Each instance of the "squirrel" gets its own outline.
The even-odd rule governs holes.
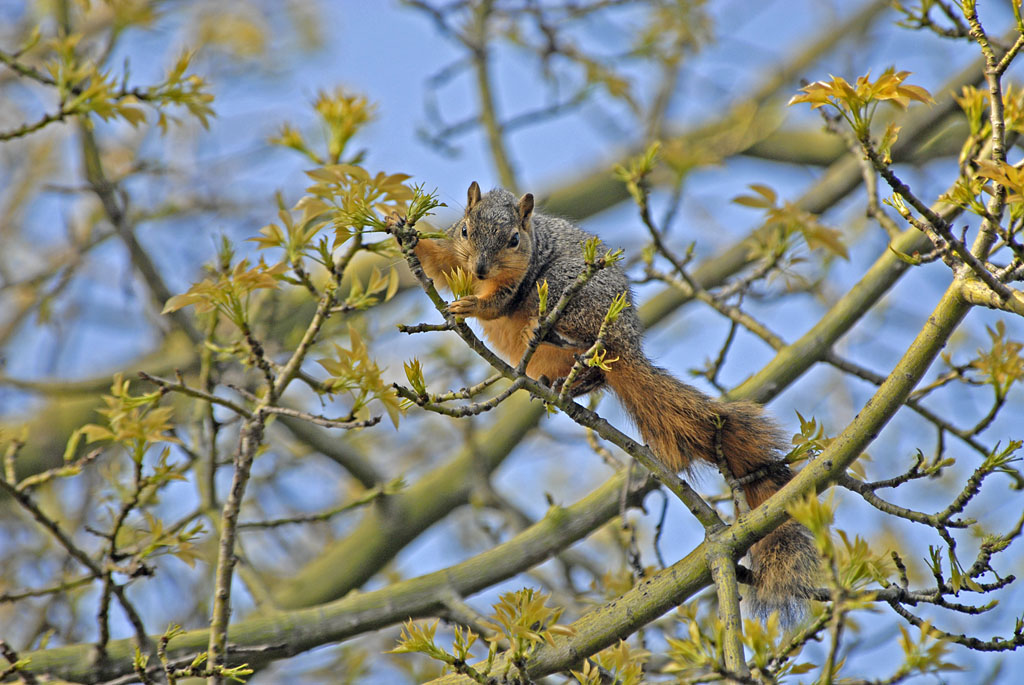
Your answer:
[[[464,216],[448,228],[445,239],[419,238],[413,249],[427,276],[433,279],[460,268],[474,276],[473,293],[449,304],[451,315],[477,318],[493,347],[514,365],[521,359],[539,321],[539,283],[547,281],[550,301],[555,302],[586,268],[581,244],[592,236],[565,219],[534,213],[534,195],[527,193],[518,199],[509,191],[497,188],[483,195],[475,181],[469,186]],[[732,475],[741,482],[748,505],[754,509],[790,480],[792,472],[779,457],[785,450],[782,432],[757,404],[745,401],[721,402],[680,381],[648,360],[642,345],[642,326],[632,306],[625,308],[605,335],[609,371],[590,366],[570,390],[576,396],[607,386],[615,393],[655,455],[670,469],[686,472],[697,460],[717,465],[716,431],[721,429],[720,446]],[[820,559],[807,528],[791,519],[751,547],[753,595],[750,599],[754,613],[765,617],[777,609],[784,619],[794,619],[813,590]],[[526,369],[529,376],[551,382],[565,379],[579,356],[592,347],[612,300],[625,291],[632,302],[631,287],[624,272],[614,264],[596,272],[570,302],[549,335],[538,346]],[[744,476],[759,474],[747,483]]]

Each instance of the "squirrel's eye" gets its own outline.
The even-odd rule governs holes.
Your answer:
[[[461,231],[461,234],[463,238],[467,238],[468,236],[467,224],[463,223]]]
[[[518,246],[520,241],[519,233],[517,232],[511,236],[509,243],[509,247],[514,248]]]

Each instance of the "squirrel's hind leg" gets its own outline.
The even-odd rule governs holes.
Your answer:
[[[601,389],[605,384],[606,380],[603,371],[596,367],[586,367],[576,378],[570,390],[570,395],[575,398]],[[556,379],[553,385],[554,389],[560,392],[566,379],[564,376]]]

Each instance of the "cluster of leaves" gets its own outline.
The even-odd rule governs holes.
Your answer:
[[[643,154],[631,158],[627,164],[618,164],[613,167],[613,175],[626,185],[627,190],[634,202],[641,207],[645,207],[647,203],[647,190],[646,185],[648,177],[655,169],[659,160],[661,147],[660,141],[654,141]]]
[[[833,76],[829,81],[817,81],[801,88],[803,94],[793,96],[788,104],[809,103],[813,109],[829,106],[845,119],[860,139],[870,135],[870,126],[878,105],[882,102],[889,102],[905,109],[911,101],[926,103],[934,102],[929,92],[922,87],[904,83],[910,72],[906,71],[896,72],[895,67],[889,67],[873,82],[869,73],[856,79],[855,84],[850,84],[845,78]],[[890,126],[885,135],[881,147],[884,151],[890,148],[898,133],[898,127]]]
[[[230,268],[231,247],[225,243],[219,260],[222,266],[215,276],[195,284],[185,293],[173,297],[165,304],[164,313],[176,311],[188,305],[195,305],[198,313],[206,313],[215,310],[244,330],[250,318],[250,296],[258,289],[275,289],[283,282],[297,284],[307,278],[302,262],[309,257],[327,270],[334,270],[336,250],[368,225],[383,231],[386,216],[392,213],[415,212],[421,216],[438,206],[432,195],[403,184],[408,175],[379,173],[373,178],[361,167],[350,165],[332,165],[306,173],[319,181],[293,208],[301,214],[297,221],[290,211],[281,208],[278,213],[281,224],[269,224],[260,230],[261,236],[250,239],[262,250],[283,249],[285,259],[269,267],[262,258],[251,268],[248,259],[242,259]],[[351,277],[350,293],[344,303],[348,309],[362,310],[392,298],[399,286],[398,272],[392,267],[386,275],[378,268],[373,268],[365,284],[356,276]],[[336,239],[330,245],[322,238],[313,246],[321,230],[333,224]],[[390,240],[358,248],[384,253],[394,249]],[[289,263],[299,274],[299,281],[287,275]]]
[[[440,647],[435,642],[437,622],[427,625],[418,625],[412,621],[406,622],[397,646],[391,653],[421,653],[447,664],[459,672],[470,676],[482,683],[489,682],[486,678],[491,672],[495,655],[502,643],[510,645],[512,657],[508,666],[519,665],[542,643],[554,645],[554,635],[573,635],[574,631],[570,627],[556,623],[563,609],[545,606],[549,596],[530,588],[525,588],[518,591],[503,593],[493,608],[493,615],[481,625],[493,633],[485,639],[489,644],[488,659],[482,670],[469,667],[470,651],[478,636],[470,629],[456,628],[452,653]]]
[[[198,313],[207,313],[216,311],[241,329],[246,331],[250,317],[250,303],[252,294],[259,289],[276,289],[288,266],[282,263],[268,267],[261,257],[258,263],[250,267],[248,259],[243,258],[229,269],[220,270],[213,276],[191,286],[185,293],[174,296],[167,301],[163,310],[165,314],[176,311],[186,306],[193,305]]]
[[[279,196],[278,222],[263,226],[258,237],[249,239],[261,250],[281,249],[284,259],[270,267],[262,259],[252,268],[246,258],[231,267],[232,250],[225,242],[219,261],[221,266],[216,275],[192,286],[186,293],[172,297],[165,306],[165,314],[193,304],[199,313],[215,311],[229,319],[250,336],[250,297],[258,289],[274,290],[284,283],[303,286],[318,299],[325,314],[311,325],[319,327],[331,312],[362,311],[392,298],[399,289],[399,272],[393,267],[385,271],[375,265],[364,279],[346,269],[354,255],[362,250],[391,255],[396,247],[390,239],[370,243],[363,241],[366,233],[385,230],[392,216],[406,216],[412,225],[440,204],[432,194],[406,184],[408,174],[371,173],[358,164],[359,156],[345,162],[339,162],[353,136],[370,120],[373,108],[364,97],[338,91],[332,95],[321,93],[313,106],[327,133],[327,159],[335,160],[306,172],[314,183],[290,211]],[[394,389],[382,380],[382,371],[369,354],[367,346],[355,328],[348,326],[349,350],[334,343],[333,354],[317,359],[329,376],[318,386],[321,393],[348,393],[351,398],[350,418],[365,415],[368,402],[378,400],[397,427],[401,406]],[[319,161],[326,158],[314,152],[303,137],[289,126],[274,142],[296,149]],[[347,298],[336,294],[345,278],[350,283]],[[327,281],[321,294],[315,281],[326,273]],[[333,228],[333,241],[321,234]],[[310,274],[308,262],[312,262],[316,270]]]
[[[652,57],[662,62],[671,62],[680,60],[690,51],[695,51],[710,39],[711,21],[706,10],[706,2],[655,2],[651,12],[647,15],[647,24],[636,33],[635,45],[629,55],[637,57]]]
[[[176,685],[179,680],[215,676],[239,683],[247,683],[247,677],[253,674],[255,670],[246,663],[231,667],[220,665],[213,667],[208,666],[209,657],[207,652],[200,652],[184,667],[175,667],[168,658],[167,647],[169,642],[185,632],[179,625],[170,625],[160,637],[157,650],[157,657],[168,685]],[[142,677],[142,682],[154,682],[147,674],[151,659],[151,654],[142,652],[137,646],[133,656],[134,672]]]
[[[749,187],[754,193],[735,197],[732,201],[742,206],[764,210],[766,223],[781,228],[783,242],[791,234],[800,234],[810,249],[821,249],[832,255],[849,260],[848,250],[839,231],[822,225],[814,215],[789,201],[780,202],[778,195],[771,187],[761,184],[751,184]]]
[[[80,32],[62,35],[44,41],[38,28],[15,54],[19,59],[40,60],[40,68],[21,66],[20,70],[42,84],[53,88],[59,101],[59,111],[49,114],[34,124],[25,125],[3,138],[19,136],[35,131],[49,123],[71,117],[78,117],[86,126],[90,125],[89,115],[94,115],[104,121],[121,120],[135,127],[145,122],[146,114],[143,105],[153,108],[157,114],[156,124],[165,133],[170,121],[177,121],[167,112],[170,107],[182,107],[205,127],[213,113],[212,105],[213,98],[206,80],[187,71],[195,55],[189,51],[183,52],[161,81],[147,86],[129,87],[127,72],[119,77],[109,70],[102,70],[96,61],[83,56],[80,44],[84,37]]]
[[[886,585],[893,571],[892,562],[888,557],[874,552],[868,542],[859,536],[850,537],[843,529],[833,529],[834,515],[833,503],[829,500],[821,501],[814,497],[807,497],[786,508],[793,518],[803,524],[811,531],[818,549],[829,568],[828,582],[835,594],[841,595],[844,601],[859,602],[857,608],[870,608],[870,593],[857,598],[857,593],[864,590],[871,582]]]
[[[419,623],[409,620],[404,625],[396,648],[388,652],[393,654],[416,653],[423,654],[431,659],[442,662],[457,672],[468,675],[478,682],[484,683],[488,682],[484,676],[491,671],[498,646],[496,642],[491,642],[487,662],[481,671],[468,664],[473,657],[471,649],[479,637],[470,629],[455,626],[452,650],[450,653],[436,644],[435,635],[439,622]]]
[[[373,266],[365,286],[357,274],[352,274],[349,294],[344,303],[347,308],[358,310],[365,310],[381,302],[387,302],[397,293],[399,285],[399,275],[396,267],[391,267],[385,276],[379,267]]]
[[[681,677],[720,677],[727,674],[723,666],[723,625],[715,613],[702,610],[697,604],[679,608],[679,626],[685,628],[685,635],[667,636],[669,662],[663,670]],[[805,662],[799,662],[782,651],[786,644],[783,640],[784,635],[778,614],[774,614],[763,623],[757,620],[746,619],[743,623],[743,645],[750,651],[752,664],[767,678],[776,680],[786,675],[799,675],[812,670],[815,665]]]
[[[513,660],[525,659],[536,647],[543,643],[554,645],[553,635],[573,635],[574,631],[570,627],[556,623],[564,609],[545,606],[549,596],[530,588],[525,588],[518,591],[501,594],[499,600],[494,606],[493,621],[488,621],[484,625],[494,631],[494,635],[487,638],[491,642],[505,640],[512,645]]]
[[[1024,359],[1021,355],[1024,343],[1008,339],[1005,321],[997,321],[994,327],[986,327],[991,341],[991,348],[979,348],[978,355],[969,365],[979,373],[981,381],[992,386],[997,402],[1005,399],[1011,387],[1016,383],[1024,380]]]
[[[369,350],[362,337],[354,327],[350,326],[348,332],[351,349],[344,348],[337,344],[333,344],[334,356],[321,358],[316,360],[328,374],[328,378],[322,384],[329,393],[348,392],[352,398],[352,406],[350,412],[352,417],[360,416],[365,410],[367,404],[373,399],[380,402],[397,428],[401,412],[401,403],[393,386],[383,380],[381,368],[369,355]]]
[[[124,379],[122,374],[115,374],[110,394],[102,397],[107,407],[96,411],[107,418],[107,425],[89,424],[80,428],[72,435],[65,453],[66,458],[76,453],[81,437],[86,437],[89,442],[108,441],[125,445],[134,461],[141,461],[151,444],[167,442],[180,442],[175,438],[166,434],[172,427],[173,406],[160,407],[156,406],[163,394],[155,392],[132,395],[130,391],[130,381]]]
[[[601,685],[609,681],[623,685],[641,685],[644,681],[644,668],[651,655],[650,651],[632,646],[623,639],[618,644],[603,650],[584,661],[581,669],[569,671],[581,685]]]
[[[1006,200],[1012,205],[1019,205],[1024,202],[1024,176],[1021,169],[1004,161],[980,160],[977,165],[978,167],[977,176],[994,181],[1009,191]],[[978,207],[976,203],[973,207]]]
[[[170,434],[173,429],[174,406],[157,406],[164,395],[159,392],[132,395],[129,381],[116,374],[109,394],[103,397],[106,407],[96,411],[105,417],[105,424],[88,424],[75,431],[69,440],[64,459],[68,461],[76,454],[83,436],[89,443],[104,442],[122,446],[141,473],[129,491],[119,484],[115,475],[109,479],[119,491],[116,500],[133,500],[140,509],[145,525],[121,526],[116,530],[116,545],[121,555],[130,556],[135,565],[156,554],[171,554],[192,567],[200,554],[194,543],[204,531],[204,524],[199,520],[183,526],[170,527],[146,508],[156,504],[160,489],[171,483],[184,481],[187,464],[171,462],[171,445],[180,444],[180,440]],[[142,462],[153,447],[163,445],[153,461],[145,469]]]
[[[206,531],[206,526],[200,521],[195,521],[185,526],[169,526],[151,511],[144,509],[141,513],[146,524],[121,528],[116,542],[121,554],[130,554],[135,565],[158,555],[170,555],[194,569],[197,560],[204,559],[204,554],[196,544]],[[166,453],[162,453],[160,461],[155,465],[151,474],[144,477],[141,484],[144,489],[155,489],[172,480],[184,480],[180,467],[169,466],[166,461]]]
[[[427,397],[427,388],[426,381],[424,377],[422,364],[419,360],[415,358],[404,363],[405,374],[413,390],[419,397]]]
[[[77,115],[92,112],[105,121],[118,117],[135,126],[145,120],[145,114],[138,104],[138,98],[128,93],[118,93],[115,80],[109,72],[101,72],[93,61],[79,61],[76,50],[82,35],[69,35],[54,39],[50,44],[57,58],[44,66],[52,80],[58,95],[64,103],[62,110],[67,115]]]
[[[1005,189],[1010,217],[1009,224],[1001,233],[1012,247],[1019,249],[1014,240],[1024,219],[1024,182],[1018,165],[1011,164],[1002,159],[977,158],[979,152],[992,135],[991,110],[991,96],[988,91],[969,85],[962,88],[961,93],[953,97],[965,114],[971,132],[962,148],[959,160],[962,172],[950,190],[941,198],[984,219],[993,220],[986,205],[985,196],[995,196],[1000,188]],[[1004,126],[1006,131],[1019,134],[1024,131],[1024,89],[1007,83],[1002,92]]]
[[[273,144],[280,145],[298,151],[318,165],[338,163],[343,159],[349,143],[362,127],[373,119],[375,108],[365,96],[339,89],[333,92],[321,91],[313,104],[314,110],[319,117],[324,133],[326,149],[326,157],[315,151],[313,146],[300,131],[290,124],[284,124],[279,134],[269,140]],[[347,163],[360,164],[364,153],[359,152],[346,159]]]
[[[350,140],[362,126],[372,119],[374,108],[364,95],[352,94],[339,90],[331,94],[322,91],[314,103],[314,108],[326,125],[327,131],[327,150],[330,160],[340,160]]]
[[[332,254],[330,246],[325,238],[321,238],[314,248],[314,240],[326,224],[325,215],[330,208],[313,196],[304,196],[292,209],[301,213],[297,222],[291,211],[282,206],[278,211],[279,224],[271,223],[260,229],[260,236],[249,238],[262,250],[276,248],[284,251],[285,261],[290,264],[296,264],[307,258],[312,258],[325,267],[329,268],[332,262]],[[284,201],[279,198],[279,206]]]
[[[387,174],[382,172],[372,175],[362,167],[350,164],[333,164],[306,172],[316,182],[306,191],[326,204],[321,207],[312,200],[308,201],[313,207],[330,213],[335,234],[335,239],[332,248],[341,246],[356,233],[367,229],[381,231],[385,230],[387,217],[393,212],[406,213],[407,203],[414,199],[414,191],[404,184],[410,177],[406,174]]]
[[[602,323],[602,331],[606,331],[609,326],[613,325],[623,310],[630,306],[629,298],[627,292],[621,292],[613,298],[608,310]],[[610,365],[619,360],[619,356],[608,360],[607,355],[608,351],[601,346],[601,348],[592,350],[585,358],[587,366],[600,368],[605,371],[611,371]],[[599,333],[599,338],[602,337]]]
[[[968,122],[971,138],[987,138],[992,134],[990,113],[991,95],[987,89],[981,89],[973,85],[964,85],[959,94],[954,94],[953,99],[963,110]],[[1019,132],[1024,131],[1024,89],[1012,83],[1007,83],[1002,92],[1004,122],[1006,131]]]
[[[145,89],[140,96],[148,102],[181,106],[185,108],[191,116],[200,122],[204,127],[208,126],[209,120],[214,114],[212,107],[213,95],[207,92],[207,84],[202,78],[194,74],[188,74],[187,70],[195,52],[185,51],[172,68],[163,82]],[[168,127],[168,117],[162,107],[158,113],[157,124],[164,133]]]
[[[593,236],[582,242],[583,257],[585,262],[589,265],[593,265],[599,262],[602,266],[608,266],[617,263],[623,258],[624,252],[621,248],[611,249],[606,250],[602,256],[598,259],[598,253],[602,245],[600,238]]]
[[[904,653],[904,662],[894,675],[894,678],[901,678],[914,674],[936,674],[954,671],[960,671],[964,669],[954,662],[945,659],[953,647],[926,622],[920,628],[916,641],[906,626],[899,624],[900,637],[899,643]]]
[[[456,299],[472,294],[476,280],[473,274],[460,266],[443,274],[448,287]]]
[[[834,515],[831,503],[808,497],[787,508],[792,517],[806,526],[812,533],[826,567],[825,582],[832,600],[826,612],[817,623],[822,628],[827,626],[832,644],[831,655],[824,665],[825,676],[830,679],[837,677],[845,662],[833,659],[838,648],[843,630],[859,631],[861,626],[849,616],[856,611],[873,611],[875,593],[867,589],[869,585],[877,584],[883,587],[892,587],[890,580],[895,571],[893,558],[876,553],[868,542],[859,536],[851,538],[845,531],[836,529],[833,536],[832,526]],[[905,626],[899,625],[901,635],[900,644],[904,653],[904,661],[891,677],[896,681],[913,675],[921,675],[960,670],[958,665],[945,660],[952,646],[926,622],[919,626],[919,638],[914,640]],[[932,562],[938,564],[937,552],[932,548]]]
[[[294,263],[304,257],[313,256],[325,267],[331,268],[333,252],[365,230],[384,231],[387,217],[393,213],[405,215],[410,210],[409,203],[420,200],[421,194],[403,183],[410,177],[406,174],[387,174],[380,172],[373,176],[362,167],[352,164],[330,164],[305,172],[316,183],[307,189],[308,195],[299,200],[293,210],[301,213],[297,222],[287,210],[281,209],[278,215],[282,225],[270,224],[260,229],[261,237],[251,239],[262,249],[278,248],[284,250],[289,262]],[[334,230],[334,240],[329,244],[322,238],[314,249],[314,241],[322,230],[330,225]],[[389,244],[377,244],[373,249],[389,248]]]
[[[815,458],[832,442],[833,438],[825,434],[824,425],[820,424],[815,418],[805,419],[801,413],[797,412],[800,428],[799,432],[794,434],[791,441],[794,447],[788,454],[786,458],[788,463],[794,463]]]
[[[405,216],[411,226],[442,204],[420,187],[410,187],[405,183],[411,176],[401,173],[370,173],[362,165],[363,152],[345,156],[353,137],[373,118],[374,106],[363,96],[337,89],[334,93],[321,92],[312,106],[325,132],[327,152],[321,155],[297,129],[288,124],[269,142],[298,150],[319,166],[306,172],[313,183],[292,210],[301,213],[297,221],[283,206],[279,212],[280,226],[274,222],[261,229],[261,237],[251,239],[262,249],[279,248],[284,250],[287,262],[295,266],[309,256],[330,271],[337,256],[337,250],[357,235],[361,238],[365,231],[384,231],[390,216]],[[394,246],[390,240],[363,246],[361,239],[358,248],[389,254]],[[318,236],[327,226],[334,229],[333,242]],[[364,293],[374,292],[378,289],[372,284]],[[355,290],[351,299],[357,299],[362,293]],[[356,308],[362,308],[372,303],[363,302]],[[396,276],[390,276],[389,291]]]

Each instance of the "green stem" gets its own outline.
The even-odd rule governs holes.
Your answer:
[[[238,519],[253,460],[257,450],[262,441],[265,418],[261,408],[257,408],[252,418],[246,421],[242,428],[238,453],[235,459],[235,470],[231,488],[225,501],[219,527],[220,536],[215,574],[214,601],[208,637],[208,664],[216,673],[208,678],[209,685],[221,685],[224,681],[219,668],[227,664],[227,636],[231,610],[231,582],[236,561],[235,546]]]
[[[514,192],[518,187],[515,173],[512,166],[504,138],[504,132],[497,116],[495,98],[492,88],[489,64],[487,24],[494,0],[485,0],[478,5],[474,17],[474,24],[472,42],[467,44],[472,54],[480,105],[480,117],[486,134],[493,159],[497,169],[502,186]]]
[[[707,540],[704,545],[706,557],[718,599],[718,614],[723,627],[723,643],[725,666],[731,673],[748,677],[749,671],[746,662],[742,640],[742,619],[739,587],[736,572],[736,561],[731,549],[717,541]]]

